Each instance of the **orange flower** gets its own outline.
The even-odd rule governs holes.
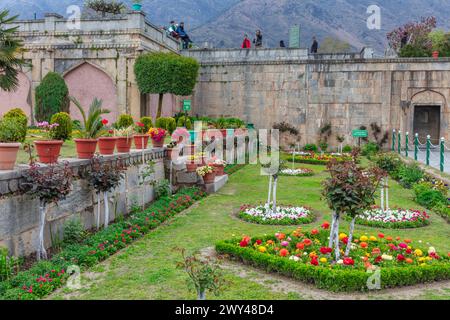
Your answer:
[[[279,254],[281,255],[279,256],[286,257],[289,253],[287,249],[281,249]]]
[[[297,243],[296,248],[300,250],[303,250],[305,245],[302,243]]]
[[[405,239],[404,242],[406,243],[410,243],[413,241],[410,239]]]
[[[389,236],[387,237],[386,238],[387,241],[391,241],[394,239],[390,236]]]
[[[413,260],[410,258],[406,258],[405,262],[409,264],[413,263]]]
[[[276,236],[279,240],[282,240],[286,238],[286,235],[283,233],[277,233]]]
[[[373,265],[369,262],[365,262],[364,265],[367,270],[369,268]]]
[[[361,242],[360,244],[361,248],[367,248],[368,246],[369,245],[365,242]]]
[[[320,232],[316,229],[313,229],[311,232],[312,235],[316,235]]]
[[[274,244],[274,241],[273,240],[269,240],[268,239],[267,244],[270,245]]]
[[[304,239],[303,242],[305,246],[310,246],[312,244],[312,240],[308,239]]]
[[[397,242],[398,241],[402,238],[398,236],[396,238]]]

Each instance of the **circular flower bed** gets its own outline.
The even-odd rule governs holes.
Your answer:
[[[425,226],[431,223],[429,220],[430,216],[424,211],[414,210],[410,210],[398,208],[383,210],[378,207],[374,207],[370,210],[366,211],[361,215],[358,216],[355,222],[358,224],[370,226],[374,227],[391,228],[415,228]]]
[[[310,176],[314,175],[314,173],[311,169],[305,168],[299,168],[295,169],[285,169],[281,170],[280,175],[285,176]]]
[[[276,212],[272,212],[271,208],[266,205],[254,206],[248,205],[244,205],[240,208],[238,216],[245,221],[258,224],[277,225],[292,225],[307,224],[313,222],[314,218],[314,215],[311,209],[305,207],[285,206],[277,206]]]
[[[352,159],[350,155],[349,154],[331,153],[318,154],[318,153],[311,152],[309,153],[297,153],[297,154],[294,158],[294,162],[310,164],[317,165],[325,165],[329,163],[331,159],[335,159],[338,161],[347,161]]]
[[[336,262],[334,248],[328,248],[328,242],[330,223],[324,223],[321,228],[316,228],[309,232],[303,232],[300,228],[290,233],[283,233],[279,232],[273,235],[258,236],[252,237],[246,236],[216,243],[216,251],[220,254],[226,254],[267,270],[280,273],[308,283],[313,283],[319,288],[334,291],[365,291],[370,290],[373,283],[371,278],[378,273],[379,277],[378,289],[409,285],[420,283],[450,279],[450,253],[438,253],[434,247],[423,248],[418,245],[417,241],[379,233],[375,235],[354,235],[349,256],[342,256]],[[349,240],[347,234],[341,233],[339,237],[340,247],[344,249]]]

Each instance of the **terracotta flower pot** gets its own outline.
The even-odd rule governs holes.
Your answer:
[[[215,172],[210,173],[206,174],[203,178],[205,184],[209,184],[214,183],[216,175]]]
[[[173,148],[171,149],[167,149],[168,153],[168,159],[171,160],[177,160],[178,158],[180,149],[178,148]]]
[[[95,153],[97,146],[98,139],[74,139],[75,143],[76,143],[76,147],[79,159],[92,159]]]
[[[14,168],[17,157],[18,152],[21,145],[20,143],[0,143],[0,170],[13,170]]]
[[[61,148],[64,142],[65,141],[55,140],[50,140],[46,141],[44,140],[42,141],[36,141],[34,142],[36,149],[37,154],[39,158],[39,162],[46,164],[56,163],[57,162],[60,155]]]
[[[164,140],[158,141],[157,141],[153,139],[152,140],[152,144],[154,148],[162,148],[164,145]]]
[[[196,172],[197,167],[198,167],[196,163],[193,163],[190,162],[186,163],[187,172]]]
[[[131,137],[117,137],[117,144],[116,142],[117,147],[117,151],[120,153],[129,153],[131,149],[131,147],[133,140]]]
[[[143,135],[134,135],[134,142],[136,149],[140,150],[147,149],[148,143],[150,136],[145,134],[141,134]],[[143,144],[144,142],[144,146]]]
[[[215,171],[217,177],[223,176],[225,175],[224,168],[226,168],[222,165],[213,165],[215,164],[211,165],[214,167],[214,171]]]
[[[432,57],[436,59],[439,57],[439,51],[433,51],[432,53]]]
[[[101,155],[113,155],[115,150],[117,139],[116,137],[102,137],[98,139],[99,150]]]

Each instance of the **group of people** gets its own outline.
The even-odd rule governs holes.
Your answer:
[[[255,34],[255,38],[253,40],[253,44],[254,44],[256,48],[261,48],[263,45],[263,38],[261,30],[257,30]],[[251,42],[248,36],[248,34],[244,34],[244,39],[241,47],[244,49],[250,49],[251,47]]]
[[[181,39],[183,47],[183,49],[187,49],[191,46],[192,41],[189,36],[186,32],[184,28],[184,22],[180,22],[179,26],[173,19],[170,23],[170,26],[166,29],[168,34],[176,39]]]

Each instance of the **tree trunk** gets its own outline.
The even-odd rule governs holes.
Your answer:
[[[202,301],[206,300],[206,295],[205,291],[198,291],[198,296],[197,300],[201,300]]]
[[[164,94],[159,94],[159,99],[158,106],[157,115],[156,119],[159,119],[161,117],[162,113],[163,102]]]
[[[336,215],[336,216],[335,237],[335,257],[336,261],[339,260],[340,256],[339,243],[339,214]]]
[[[269,187],[268,196],[267,205],[268,209],[270,207],[272,187],[272,182],[273,176],[271,175],[269,179]]]
[[[272,212],[275,213],[277,212],[277,206],[276,208],[277,202],[277,184],[278,176],[275,176],[274,178],[273,195],[273,207]]]
[[[353,217],[350,225],[350,229],[349,234],[348,241],[345,253],[345,257],[346,255],[348,257],[350,253],[352,241],[353,241],[353,235],[355,224],[356,217],[357,216]]]
[[[331,248],[333,247],[334,238],[335,234],[335,219],[336,215],[334,212],[332,215],[332,222],[330,232],[329,244],[328,247]]]
[[[107,228],[109,224],[109,207],[108,196],[107,192],[104,192],[104,198],[105,214],[105,228]]]
[[[101,211],[101,207],[100,192],[98,192],[97,195],[97,203],[98,201],[97,206],[97,230],[101,229],[100,228],[100,221]]]
[[[47,259],[47,255],[44,243],[44,234],[46,215],[45,208],[45,204],[41,201],[39,206],[40,212],[39,234],[39,238],[37,254],[37,260],[41,260],[42,259],[46,260]]]
[[[389,210],[389,192],[388,177],[386,177],[385,180],[385,185],[386,191],[385,189],[386,197],[386,210]]]
[[[381,190],[380,202],[380,206],[383,211],[385,210],[384,201],[384,180],[382,180],[381,187],[380,192]]]

